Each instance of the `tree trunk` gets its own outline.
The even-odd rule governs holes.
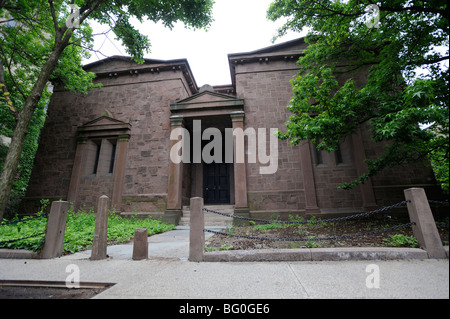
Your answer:
[[[5,161],[0,177],[0,221],[2,220],[10,194],[17,170],[26,137],[28,132],[28,128],[42,93],[48,81],[56,66],[61,54],[66,46],[68,41],[56,41],[55,45],[48,59],[42,68],[39,77],[19,114]]]

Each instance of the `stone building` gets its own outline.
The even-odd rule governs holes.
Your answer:
[[[425,187],[429,192],[438,189],[431,168],[420,164],[386,170],[376,177],[350,191],[336,189],[340,183],[352,180],[365,170],[364,158],[378,155],[384,146],[371,142],[368,127],[361,127],[358,133],[343,139],[338,152],[318,152],[312,143],[304,142],[297,146],[290,146],[287,141],[279,141],[275,172],[268,174],[261,170],[269,164],[261,160],[251,161],[256,155],[246,139],[245,162],[231,159],[208,163],[203,160],[192,160],[209,144],[207,139],[195,142],[193,137],[202,135],[207,128],[214,128],[214,132],[221,132],[222,146],[227,144],[226,136],[230,129],[264,129],[266,144],[270,141],[270,128],[283,129],[290,114],[286,107],[292,94],[291,80],[298,72],[297,60],[307,45],[302,38],[254,51],[228,55],[232,81],[231,85],[198,87],[187,60],[183,59],[165,61],[148,59],[140,66],[126,57],[114,56],[85,66],[86,70],[96,73],[96,82],[102,83],[103,87],[92,91],[85,97],[56,87],[50,104],[25,202],[30,209],[40,198],[61,199],[73,202],[76,208],[84,207],[88,209],[95,206],[97,198],[106,193],[118,213],[145,213],[156,216],[175,217],[180,216],[183,205],[188,205],[190,197],[202,196],[207,204],[232,204],[236,214],[249,214],[253,217],[312,213],[316,214],[349,213],[387,205],[403,200],[403,189],[415,186]],[[190,138],[186,145],[191,151],[188,160],[180,163],[171,160],[171,151],[179,140],[171,140],[171,131],[183,128]],[[235,156],[241,142],[237,137],[231,144]],[[363,81],[365,74],[360,73],[358,81]]]

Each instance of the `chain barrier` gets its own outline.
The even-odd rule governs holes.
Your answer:
[[[41,232],[43,233],[40,233],[32,235],[29,236],[16,239],[6,240],[8,241],[2,241],[0,242],[0,246],[4,246],[3,245],[19,241],[27,239],[41,236],[45,235],[45,232]]]
[[[416,224],[412,222],[404,224],[388,228],[362,233],[353,234],[327,237],[318,237],[296,238],[274,238],[253,236],[230,234],[216,231],[207,229],[203,231],[219,235],[226,236],[256,240],[267,241],[284,241],[295,242],[314,241],[337,240],[349,238],[356,237],[368,236],[380,233],[387,232],[407,227]]]
[[[316,220],[302,221],[293,221],[271,220],[259,219],[227,214],[206,208],[203,208],[204,211],[220,215],[227,217],[238,219],[259,222],[271,223],[290,224],[314,224],[321,223],[334,222],[345,221],[359,218],[377,214],[382,213],[394,208],[399,207],[406,205],[409,201],[402,201],[402,202],[375,210],[348,216],[340,217],[336,218]]]
[[[334,222],[346,221],[350,220],[382,213],[394,208],[404,206],[411,201],[403,201],[392,205],[367,212],[342,217],[327,219],[303,221],[291,221],[269,220],[245,217],[236,215],[232,215],[205,208],[202,209],[207,212],[231,218],[257,222],[269,223],[292,224],[312,224]],[[223,236],[265,241],[286,241],[297,242],[314,241],[337,240],[355,237],[358,237],[374,235],[380,233],[392,231],[411,226],[417,224],[414,222],[410,222],[404,224],[378,230],[355,234],[325,237],[290,238],[275,238],[252,236],[232,234],[206,229],[203,231]],[[449,206],[449,202],[429,200],[430,204]]]
[[[38,215],[28,217],[20,220],[16,220],[3,222],[0,223],[0,227],[3,226],[8,226],[21,223],[22,222],[27,222],[36,219],[44,217],[48,217],[48,213],[43,213],[45,214],[36,214]],[[5,245],[8,244],[27,239],[41,236],[45,235],[45,232],[41,232],[36,234],[20,238],[7,240],[3,241],[0,241],[0,247]]]
[[[48,217],[48,213],[43,213],[45,214],[38,214],[34,216],[30,216],[26,218],[20,220],[6,221],[6,222],[4,221],[0,222],[0,226],[9,225],[11,225],[16,224],[21,222],[25,222],[36,219],[43,217]]]
[[[449,206],[449,203],[444,201],[428,200],[429,203],[432,204],[447,206]]]
[[[449,206],[449,203],[444,201],[428,200],[428,201],[430,205],[432,204],[436,205]],[[449,227],[449,223],[441,222],[436,222],[436,225],[439,227],[444,227],[448,228]]]

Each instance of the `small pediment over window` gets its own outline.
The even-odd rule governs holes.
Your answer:
[[[85,137],[89,138],[100,137],[108,137],[112,136],[129,135],[131,128],[131,124],[113,118],[108,116],[101,116],[79,127],[78,126],[78,131],[79,137]]]

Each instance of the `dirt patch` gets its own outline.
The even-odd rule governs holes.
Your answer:
[[[113,283],[96,283],[84,282],[78,284],[80,284],[79,288],[73,288],[67,287],[66,282],[46,281],[34,281],[0,280],[0,299],[89,299],[108,289],[114,285]]]
[[[417,242],[413,236],[411,226],[389,231],[384,231],[374,234],[353,237],[352,235],[372,232],[386,229],[409,223],[409,218],[399,218],[374,217],[342,222],[303,224],[281,224],[277,223],[243,226],[235,226],[221,232],[239,236],[262,237],[270,239],[290,239],[285,241],[260,240],[220,235],[216,234],[206,242],[206,251],[221,250],[246,250],[255,249],[318,248],[349,247],[417,247]],[[448,245],[449,238],[448,221],[439,221],[438,228],[443,244]],[[321,240],[330,237],[335,238],[330,240]]]
[[[89,299],[102,292],[108,288],[71,289],[65,288],[43,287],[33,287],[11,286],[0,286],[0,299]]]

